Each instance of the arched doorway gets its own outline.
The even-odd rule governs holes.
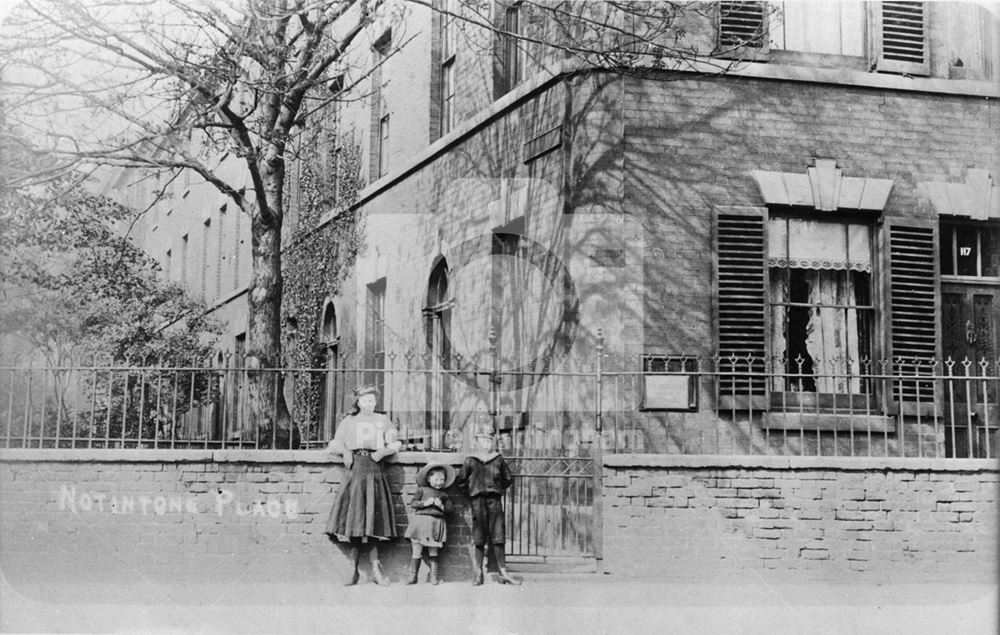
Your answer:
[[[334,305],[328,301],[324,308],[321,326],[320,340],[322,353],[321,365],[324,369],[320,397],[320,405],[321,423],[325,440],[333,437],[337,417],[341,403],[340,388],[342,384],[339,371],[339,338],[337,331],[336,311]]]
[[[447,262],[442,256],[433,267],[429,280],[426,306],[424,310],[426,344],[432,356],[429,367],[435,371],[426,375],[426,426],[430,436],[429,442],[434,449],[443,448],[445,434],[450,428],[450,379],[447,372],[451,364],[450,328],[451,310],[454,302],[449,298],[449,271]]]

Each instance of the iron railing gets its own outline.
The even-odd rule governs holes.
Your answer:
[[[352,387],[378,379],[385,388],[381,406],[398,425],[406,450],[455,450],[470,447],[472,426],[488,423],[501,433],[510,454],[518,456],[591,456],[599,446],[605,452],[967,458],[996,458],[1000,424],[1000,380],[997,360],[897,360],[804,362],[740,356],[693,358],[678,356],[615,356],[598,347],[589,363],[539,361],[520,365],[494,354],[466,359],[388,353],[381,369],[351,364],[350,356],[341,356],[320,368],[251,369],[233,358],[220,367],[0,366],[0,448],[194,448],[217,449],[311,448],[325,445],[350,407]],[[255,414],[248,397],[251,381],[256,383],[268,416]]]

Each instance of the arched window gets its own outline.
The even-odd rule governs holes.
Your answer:
[[[430,275],[427,294],[427,304],[424,310],[426,343],[432,357],[429,368],[435,371],[427,374],[426,395],[427,399],[426,424],[430,438],[426,440],[434,450],[444,446],[444,436],[450,427],[450,379],[447,374],[451,362],[450,325],[452,302],[449,297],[449,271],[447,262],[442,256],[434,266]]]
[[[320,337],[321,351],[321,365],[324,369],[322,381],[322,390],[320,394],[320,411],[322,425],[326,439],[332,438],[338,412],[338,406],[342,406],[342,397],[340,389],[342,385],[339,374],[339,338],[337,331],[336,311],[334,305],[328,301],[325,306],[323,312]]]

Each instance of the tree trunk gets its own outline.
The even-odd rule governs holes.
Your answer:
[[[249,310],[247,339],[248,403],[251,420],[249,428],[258,439],[259,447],[289,448],[294,446],[290,413],[284,397],[283,379],[275,369],[281,366],[280,317],[282,290],[281,263],[281,232],[280,215],[269,224],[264,223],[260,213],[255,211],[251,224],[252,275],[248,291]]]

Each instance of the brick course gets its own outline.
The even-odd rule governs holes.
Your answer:
[[[603,490],[604,570],[641,577],[694,578],[767,576],[771,579],[851,580],[860,574],[872,579],[995,580],[997,573],[997,506],[998,474],[995,466],[980,461],[978,467],[941,469],[925,466],[880,468],[874,460],[865,466],[824,468],[750,466],[736,470],[720,467],[718,458],[697,465],[696,457],[655,468],[637,467],[617,456],[605,461]]]

